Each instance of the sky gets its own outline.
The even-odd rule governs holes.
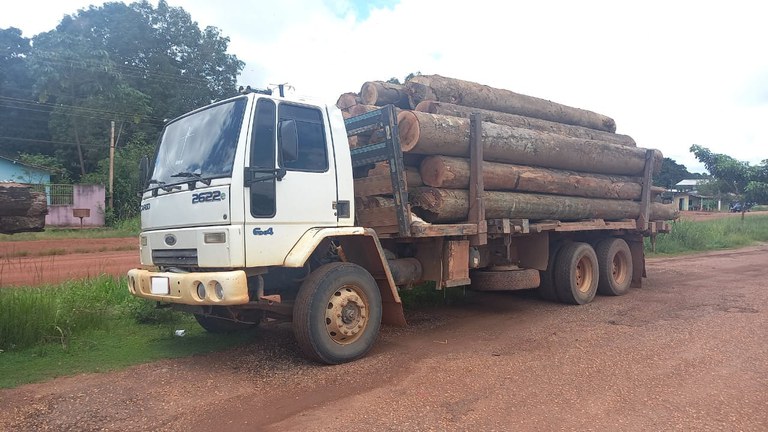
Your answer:
[[[239,83],[261,88],[287,82],[297,93],[333,104],[342,92],[358,91],[364,81],[403,78],[411,72],[449,76],[506,89],[605,114],[615,119],[620,133],[632,136],[640,147],[656,148],[694,173],[705,169],[688,150],[693,143],[756,165],[768,157],[768,58],[766,54],[768,3],[753,1],[642,1],[628,2],[581,0],[497,1],[397,0],[167,0],[170,5],[183,7],[201,27],[216,26],[231,40],[228,51],[246,63]],[[3,7],[0,28],[18,27],[27,38],[54,28],[64,15],[103,1],[87,0],[27,0],[22,7]]]

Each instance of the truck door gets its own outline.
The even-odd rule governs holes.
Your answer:
[[[319,108],[286,102],[278,102],[267,98],[261,98],[257,102],[254,118],[249,157],[250,166],[246,168],[245,219],[245,246],[246,266],[282,265],[285,257],[301,236],[310,228],[324,226],[337,227],[337,218],[334,204],[337,199],[335,164],[330,146],[327,120]],[[290,129],[295,132],[298,143],[298,150],[295,157],[285,159],[281,156],[278,145],[282,130]]]

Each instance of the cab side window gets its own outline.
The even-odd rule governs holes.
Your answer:
[[[319,172],[328,170],[328,161],[322,113],[319,109],[287,104],[280,104],[279,109],[279,121],[292,120],[296,122],[298,138],[298,156],[297,160],[282,163],[283,167],[289,170]]]

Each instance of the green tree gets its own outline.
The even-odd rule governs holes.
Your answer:
[[[30,40],[22,36],[21,30],[12,27],[7,29],[0,29],[0,150],[9,157],[21,152],[28,152],[52,154],[52,150],[47,142],[50,138],[47,128],[39,125],[46,125],[50,108],[39,104],[34,100],[33,95],[34,78],[29,68],[28,57],[32,49]]]
[[[154,154],[154,145],[148,142],[145,136],[141,134],[135,134],[125,146],[116,149],[114,163],[114,171],[113,194],[114,209],[108,209],[107,214],[108,222],[112,223],[116,219],[123,219],[138,215],[140,200],[139,192],[142,186],[139,177],[138,162],[142,156]],[[95,171],[84,176],[82,181],[87,183],[108,184],[109,178],[109,159],[103,159],[99,163]]]
[[[678,163],[671,158],[665,157],[663,160],[659,174],[653,180],[654,185],[663,187],[667,189],[671,189],[679,182],[684,179],[688,179],[695,178],[684,165]]]
[[[709,186],[722,193],[730,193],[739,201],[756,202],[763,203],[768,202],[768,160],[763,160],[760,165],[754,166],[724,154],[714,153],[702,146],[692,145],[689,150],[703,163],[714,179]]]

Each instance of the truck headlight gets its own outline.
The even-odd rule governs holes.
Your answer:
[[[200,300],[204,300],[206,296],[206,293],[205,286],[202,282],[198,282],[197,285],[197,295]]]
[[[223,287],[220,282],[216,281],[215,282],[214,289],[216,297],[220,300],[222,300],[224,296]]]

